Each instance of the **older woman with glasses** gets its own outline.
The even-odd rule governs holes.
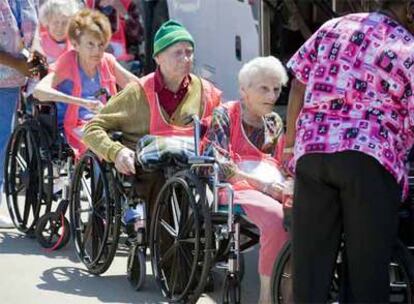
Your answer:
[[[270,278],[273,266],[279,251],[287,239],[287,235],[282,225],[283,215],[282,200],[285,178],[281,171],[280,159],[283,148],[283,124],[281,119],[273,110],[282,88],[286,83],[288,79],[286,71],[278,59],[271,56],[256,58],[245,64],[239,73],[239,80],[241,100],[227,103],[215,109],[213,113],[211,126],[206,135],[204,153],[215,157],[218,161],[221,169],[222,179],[231,183],[235,191],[234,195],[235,203],[240,205],[248,217],[260,230],[259,270],[261,287],[259,303],[270,303]]]
[[[122,88],[132,81],[138,81],[137,77],[123,68],[112,55],[104,52],[109,42],[111,35],[111,29],[108,19],[100,12],[83,8],[70,21],[68,29],[68,36],[73,48],[60,56],[51,71],[35,88],[34,96],[41,101],[58,101],[58,119],[59,125],[64,127],[65,135],[68,142],[79,155],[86,149],[80,139],[82,135],[83,125],[97,113],[106,101],[98,99],[97,92],[105,88],[110,95],[114,95],[117,91],[117,86]]]

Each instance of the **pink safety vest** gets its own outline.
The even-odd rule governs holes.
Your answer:
[[[280,138],[276,146],[274,155],[264,153],[257,148],[248,138],[243,128],[242,119],[242,110],[240,101],[232,101],[222,105],[227,108],[230,120],[230,146],[229,148],[231,157],[238,167],[241,167],[248,162],[255,163],[258,165],[265,164],[269,169],[274,170],[275,173],[280,172],[281,160],[283,152],[284,141],[284,137]],[[236,190],[244,190],[251,189],[255,190],[255,188],[246,181],[239,181],[233,184],[233,188]]]
[[[127,44],[125,32],[125,28],[126,26],[124,18],[121,18],[120,14],[117,14],[117,31],[113,32],[109,43],[118,46],[121,48],[121,53],[116,55],[116,59],[120,61],[128,61],[133,60],[134,56],[127,53]],[[86,0],[86,6],[92,9],[96,9],[96,0]],[[122,5],[123,5],[127,11],[132,1],[133,0],[121,0]]]
[[[78,68],[78,63],[77,52],[74,50],[69,50],[58,59],[55,64],[55,72],[61,81],[67,80],[71,80],[73,84],[72,96],[81,97],[82,87],[81,81]],[[79,119],[79,106],[72,104],[68,104],[64,120],[64,129],[66,138],[69,144],[74,148],[78,150],[81,155],[85,150],[85,146],[81,142],[78,135],[75,133],[75,129],[80,127],[86,123]],[[105,53],[98,68],[100,79],[101,88],[106,88],[111,95],[115,95],[117,91],[115,73],[115,64],[116,60],[112,54]]]
[[[151,73],[140,79],[140,82],[143,88],[147,98],[151,115],[150,120],[150,134],[155,135],[163,135],[168,136],[172,135],[181,136],[193,136],[194,132],[193,125],[187,126],[179,126],[168,123],[163,116],[157,94],[155,93],[154,84],[154,73]],[[208,122],[211,117],[214,108],[218,106],[221,100],[221,92],[207,81],[201,79],[202,89],[201,95],[203,108],[204,108],[203,113],[200,119]]]
[[[40,45],[42,49],[43,54],[47,57],[48,61],[48,63],[52,63],[55,62],[58,57],[65,52],[70,49],[71,49],[71,45],[68,39],[66,39],[66,43],[64,48],[63,48],[53,39],[52,38],[46,28],[42,27],[40,27],[39,32],[40,41]]]

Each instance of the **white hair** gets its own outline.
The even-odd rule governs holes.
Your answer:
[[[280,60],[271,55],[266,57],[257,57],[244,64],[239,73],[238,78],[240,87],[244,87],[245,88],[251,86],[251,81],[259,75],[264,74],[270,74],[276,76],[282,85],[286,85],[288,81],[288,76],[286,70]]]
[[[44,26],[48,25],[52,16],[58,15],[62,15],[70,18],[78,12],[82,7],[78,0],[46,0],[41,6],[39,12],[39,17],[40,23]]]

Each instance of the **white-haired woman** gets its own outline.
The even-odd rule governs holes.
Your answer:
[[[261,287],[259,303],[270,303],[270,279],[272,268],[279,251],[287,239],[287,235],[282,225],[283,217],[282,198],[285,178],[280,170],[281,166],[280,161],[283,148],[283,124],[281,118],[273,110],[282,88],[286,83],[288,79],[287,73],[279,60],[273,56],[256,58],[245,64],[239,72],[239,81],[241,97],[240,101],[229,102],[215,109],[212,119],[212,124],[206,135],[204,146],[204,153],[215,157],[218,161],[221,169],[222,179],[231,183],[235,191],[235,203],[241,206],[247,216],[260,230],[259,272],[261,283]]]
[[[40,24],[37,35],[37,39],[35,39],[32,49],[37,50],[46,57],[49,64],[55,62],[60,55],[70,48],[70,43],[67,34],[68,27],[70,18],[76,14],[81,7],[78,0],[47,0],[40,6],[39,15]]]

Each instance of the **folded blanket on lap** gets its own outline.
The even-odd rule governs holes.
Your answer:
[[[195,155],[194,146],[194,137],[176,136],[164,136],[146,135],[138,141],[136,149],[136,158],[139,165],[145,170],[151,171],[154,170],[169,166],[186,166],[189,158]]]

